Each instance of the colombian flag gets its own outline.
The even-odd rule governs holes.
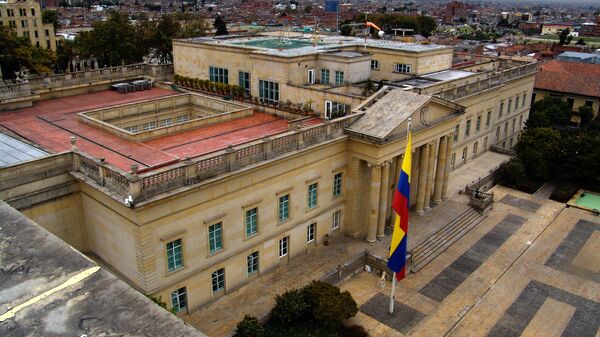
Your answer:
[[[411,135],[409,131],[407,138],[407,144],[398,183],[393,197],[392,207],[396,215],[389,255],[388,266],[396,275],[398,282],[405,277],[406,254],[407,248],[408,216],[408,210],[410,191],[411,154]]]

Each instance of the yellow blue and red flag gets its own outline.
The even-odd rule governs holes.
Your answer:
[[[410,191],[410,177],[412,156],[411,147],[411,134],[409,130],[407,137],[407,142],[406,151],[403,160],[398,182],[396,187],[392,204],[392,208],[396,214],[388,261],[388,266],[396,275],[398,282],[405,277],[408,224],[408,211]]]

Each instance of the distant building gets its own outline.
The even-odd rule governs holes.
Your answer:
[[[536,76],[535,82],[533,102],[541,100],[544,96],[549,95],[555,97],[559,97],[570,105],[573,112],[571,120],[573,123],[580,124],[579,106],[592,106],[594,117],[598,116],[600,105],[600,65],[575,62],[566,62],[554,60],[542,65],[540,70]]]
[[[56,50],[56,39],[53,24],[44,24],[42,21],[42,11],[39,3],[33,0],[9,0],[5,2],[0,2],[0,23],[5,26],[8,26],[14,29],[18,36],[25,36],[29,38],[33,46]]]
[[[564,52],[557,56],[557,60],[561,61],[587,63],[600,64],[600,54],[588,53],[574,52],[568,51]]]
[[[471,6],[467,4],[457,1],[453,1],[447,4],[446,4],[443,15],[443,24],[451,24],[455,22],[466,21],[470,14]]]
[[[579,33],[579,36],[596,37],[600,37],[600,14],[596,19],[596,23],[589,23],[583,24]]]
[[[560,34],[563,30],[568,29],[572,31],[573,29],[573,25],[571,24],[555,23],[543,23],[542,28],[541,35],[556,35]]]

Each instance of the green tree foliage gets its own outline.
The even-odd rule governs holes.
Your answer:
[[[265,329],[260,323],[255,316],[245,315],[242,321],[237,324],[237,328],[234,337],[260,337],[264,335]]]
[[[580,126],[583,127],[589,124],[592,120],[594,116],[593,112],[593,108],[594,107],[585,105],[579,107],[579,114],[581,119],[580,122]]]
[[[310,305],[307,300],[307,288],[301,288],[290,290],[280,295],[277,295],[275,299],[276,304],[275,305],[271,312],[272,316],[277,320],[283,323],[288,323],[300,321],[310,313]]]
[[[524,168],[523,162],[519,158],[515,158],[501,165],[499,171],[499,178],[503,183],[505,185],[509,187],[519,189],[527,183],[528,179],[527,175]]]
[[[56,59],[55,53],[51,50],[32,46],[28,37],[18,37],[14,31],[7,26],[0,26],[0,66],[2,70],[2,77],[6,79],[11,79],[15,78],[14,72],[18,71],[23,67],[28,68],[32,74],[48,74],[52,73],[53,66]]]
[[[369,336],[367,332],[362,326],[358,325],[353,325],[346,327],[340,332],[339,336],[342,337],[367,337]]]
[[[42,19],[43,23],[50,24],[52,24],[55,30],[59,27],[59,23],[58,21],[59,17],[59,13],[55,10],[43,10],[42,15]]]
[[[570,106],[559,98],[546,95],[543,99],[534,103],[527,124],[527,128],[532,129],[542,127],[551,127],[559,125],[565,125],[569,122],[571,115],[571,110]]]
[[[335,327],[340,326],[348,319],[356,315],[358,311],[357,305],[351,295],[348,291],[340,292],[339,288],[327,283],[320,281],[312,281],[307,287],[308,301],[312,308],[312,314],[314,319],[321,322],[326,325]]]
[[[226,23],[221,16],[217,16],[215,19],[214,23],[214,27],[216,30],[215,36],[216,35],[218,36],[223,35],[228,35],[228,31],[226,25]]]
[[[147,51],[139,49],[137,38],[136,29],[130,22],[126,13],[114,11],[110,15],[107,21],[98,21],[94,23],[91,31],[82,33],[76,38],[76,42],[83,57],[95,56],[98,60],[101,66],[119,66],[123,64],[129,64],[141,62]]]
[[[424,36],[430,36],[438,26],[433,18],[426,16],[411,16],[394,13],[386,14],[378,13],[376,14],[371,14],[368,19],[389,34],[393,33],[392,28],[405,28],[414,29],[415,34],[420,34]],[[358,13],[354,18],[354,22],[364,22],[364,15]]]
[[[310,14],[310,13],[312,10],[312,6],[310,5],[306,5],[303,10],[304,10],[305,15],[306,14]]]
[[[529,177],[534,177],[537,179],[545,181],[550,178],[552,173],[557,172],[560,156],[561,135],[559,131],[548,127],[538,127],[523,133],[519,142],[516,147],[518,156],[523,162],[525,171]]]
[[[567,28],[562,31],[561,32],[559,36],[559,45],[564,45],[565,43],[567,44],[571,42],[569,41],[568,43],[567,40],[570,33],[570,29]]]
[[[586,43],[583,38],[579,38],[576,43],[576,45],[586,45]]]

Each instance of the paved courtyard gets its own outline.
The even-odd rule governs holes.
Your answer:
[[[381,283],[378,274],[363,273],[343,283],[341,287],[350,291],[360,306],[360,311],[353,321],[365,327],[374,336],[599,336],[600,316],[600,250],[600,218],[586,211],[566,207],[562,204],[501,187],[493,189],[497,200],[492,211],[486,219],[416,274],[411,274],[398,285],[396,296],[396,312],[392,315],[388,314],[390,282]]]

